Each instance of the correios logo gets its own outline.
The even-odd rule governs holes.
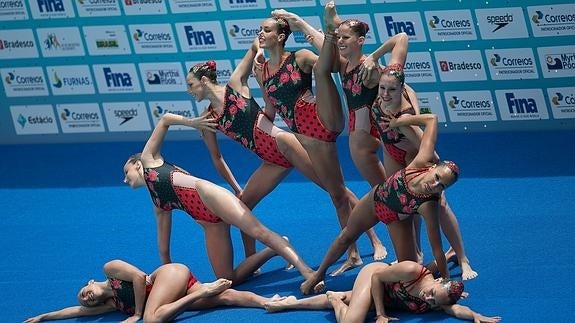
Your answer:
[[[5,78],[5,82],[9,85],[11,85],[13,80],[15,79],[15,75],[11,72],[9,72],[7,76]]]
[[[143,36],[143,32],[139,29],[137,29],[135,33],[134,31],[133,38],[135,41],[139,41],[141,36]]]
[[[493,56],[490,60],[490,64],[494,66],[497,66],[497,63],[501,61],[501,59],[500,55],[497,54],[493,54]]]
[[[533,15],[531,19],[534,23],[539,24],[541,19],[543,18],[543,13],[541,11],[537,10],[535,14]]]
[[[71,113],[70,112],[68,109],[64,109],[61,113],[60,116],[62,120],[67,121],[69,116],[70,116]]]
[[[559,92],[555,92],[551,100],[552,103],[557,106],[560,105],[564,104],[568,105],[575,106],[575,96],[571,95],[563,95],[563,94]]]
[[[561,93],[557,92],[556,92],[554,96],[553,96],[551,100],[554,105],[560,105],[561,101],[563,101],[564,97]]]
[[[230,28],[229,32],[230,36],[235,37],[236,37],[237,33],[239,33],[240,29],[239,26],[235,25],[234,24],[232,28]]]
[[[180,115],[184,117],[189,118],[193,117],[191,112],[187,110],[169,110],[165,109],[158,105],[156,105],[153,112],[154,117],[158,119],[162,117],[162,115],[169,112],[175,114]]]
[[[440,17],[434,16],[433,17],[429,22],[429,26],[434,29],[435,29],[437,24],[439,24],[440,19],[438,18]]]
[[[453,109],[456,108],[459,103],[459,100],[457,96],[452,96],[452,99],[448,101],[448,106]]]

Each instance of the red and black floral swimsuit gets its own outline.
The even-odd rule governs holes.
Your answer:
[[[405,168],[398,171],[387,179],[385,183],[376,185],[373,198],[374,202],[375,212],[378,219],[386,224],[399,221],[399,213],[411,215],[417,213],[418,208],[425,202],[430,201],[437,201],[440,195],[434,194],[417,194],[409,190],[408,186],[408,182],[412,179],[426,172],[429,168]],[[410,175],[410,180],[405,179]]]
[[[218,124],[218,129],[227,136],[239,143],[246,148],[256,153],[262,159],[266,161],[289,169],[292,165],[281,153],[274,138],[257,127],[257,122],[259,117],[263,112],[258,104],[253,97],[249,98],[244,97],[228,85],[226,84],[224,98],[224,110],[222,114],[218,115],[211,106],[208,108],[212,116],[216,117]]]
[[[126,281],[111,277],[107,277],[114,295],[113,297],[113,301],[117,309],[123,313],[130,315],[134,315],[135,311],[135,295],[133,285],[133,283],[129,281]],[[198,280],[191,272],[187,284],[187,289],[191,288]],[[149,295],[153,287],[153,283],[146,278],[146,300]]]
[[[404,167],[407,166],[405,161],[406,151],[396,146],[396,144],[407,139],[401,132],[391,128],[382,126],[382,113],[376,105],[377,101],[372,108],[372,120],[373,124],[377,129],[380,135],[380,138],[383,143],[386,150],[396,162]],[[401,111],[395,116],[396,118],[402,115],[416,115],[415,108],[411,107]],[[409,100],[406,92],[404,92],[404,96]]]
[[[178,209],[183,210],[190,215],[196,220],[212,223],[217,223],[223,221],[210,211],[204,204],[195,188],[178,186],[173,184],[173,173],[178,172],[187,175],[191,174],[165,161],[161,166],[153,168],[144,168],[144,177],[153,202],[156,207],[168,211],[174,209]]]
[[[317,114],[316,106],[316,102],[308,102],[302,98],[307,92],[312,93],[312,74],[304,72],[297,64],[295,52],[290,52],[290,54],[282,63],[275,74],[271,75],[268,74],[268,62],[264,62],[263,85],[267,96],[277,112],[289,128],[295,133],[302,134],[320,140],[328,142],[335,142],[339,133],[328,130],[322,123]]]
[[[414,313],[423,313],[432,309],[432,306],[427,302],[419,297],[413,296],[409,294],[409,290],[426,275],[431,275],[431,272],[421,265],[421,270],[419,276],[414,280],[407,282],[387,282],[383,283],[384,287],[384,305],[392,308],[405,310]]]
[[[348,72],[342,74],[342,87],[346,99],[349,116],[349,132],[355,131],[355,127],[356,111],[363,108],[371,108],[371,107],[377,96],[378,92],[378,87],[369,88],[365,86],[359,76],[359,72],[361,67],[361,63]],[[372,118],[373,114],[370,113],[370,121],[372,125],[370,130],[370,134],[379,139],[379,132],[375,126]]]

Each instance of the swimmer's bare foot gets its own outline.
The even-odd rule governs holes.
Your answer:
[[[461,268],[462,272],[462,280],[469,280],[477,277],[478,273],[474,271],[471,267],[467,258],[466,258],[459,261],[460,263]]]
[[[324,288],[324,284],[323,280],[320,279],[322,278],[317,276],[317,272],[313,272],[300,286],[300,289],[302,293],[307,295],[308,294],[312,292],[317,294],[323,292]]]
[[[213,296],[219,294],[232,286],[232,281],[227,279],[221,278],[211,283],[204,283],[201,285],[202,293],[203,297],[208,297]]]
[[[376,261],[384,260],[387,255],[387,251],[384,245],[380,243],[374,245],[374,252],[373,259]]]
[[[264,303],[264,307],[267,312],[277,312],[289,309],[290,305],[293,305],[297,303],[297,298],[293,296],[289,296],[279,300],[274,300]]]
[[[346,271],[354,268],[363,265],[363,262],[361,258],[357,257],[349,257],[339,268],[331,273],[330,272],[330,276],[334,277],[342,274]]]
[[[340,20],[337,14],[334,1],[328,1],[324,9],[324,15],[325,33],[335,33],[335,31],[339,25]]]

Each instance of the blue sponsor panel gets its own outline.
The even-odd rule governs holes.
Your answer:
[[[218,67],[218,81],[226,84],[236,66],[258,34],[262,21],[270,16],[272,10],[282,8],[295,12],[319,30],[323,28],[323,7],[328,0],[71,0],[0,0],[0,144],[92,141],[145,140],[157,120],[167,111],[187,116],[196,116],[206,108],[206,102],[196,102],[186,91],[186,73],[195,63],[215,60]],[[338,13],[342,19],[358,19],[370,25],[364,45],[364,53],[371,53],[384,41],[400,32],[406,32],[410,42],[405,68],[406,82],[416,89],[421,110],[438,114],[442,132],[575,129],[575,5],[573,1],[515,0],[500,2],[417,0],[337,0]],[[305,48],[315,51],[302,32],[294,31],[286,43],[287,50]],[[172,132],[169,139],[200,139],[197,130],[181,127]],[[263,105],[263,94],[254,78],[249,78],[252,95]],[[390,55],[385,55],[380,62],[383,66]],[[341,81],[334,75],[337,85]]]

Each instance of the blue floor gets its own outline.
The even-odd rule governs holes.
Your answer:
[[[146,189],[134,191],[122,184],[122,167],[127,156],[141,149],[143,143],[79,144],[0,146],[1,162],[0,201],[2,208],[0,219],[2,255],[0,259],[0,284],[3,294],[0,310],[1,322],[20,322],[32,315],[76,304],[76,291],[90,279],[103,280],[102,264],[113,258],[121,258],[150,271],[160,264],[155,242],[155,221]],[[454,160],[460,164],[463,178],[446,193],[459,220],[468,254],[480,277],[465,283],[471,297],[461,302],[487,315],[501,315],[505,322],[569,322],[575,320],[572,306],[575,239],[571,236],[575,225],[575,218],[571,212],[575,207],[575,147],[575,132],[541,133],[521,133],[448,134],[440,136],[439,151],[442,157]],[[316,268],[339,228],[328,197],[294,171],[281,185],[257,206],[255,213],[263,223],[279,233],[287,236],[309,265]],[[336,322],[332,311],[294,311],[270,314],[260,309],[221,308],[208,311],[183,313],[178,322],[222,322],[235,321],[258,322]],[[172,238],[172,260],[187,264],[202,282],[215,279],[204,251],[202,229],[181,211],[174,215]],[[275,258],[264,266],[261,275],[238,287],[267,296],[275,294],[300,296],[299,289],[301,278],[297,271],[283,271],[283,259]],[[201,142],[170,141],[165,144],[164,156],[194,173],[221,183]],[[221,143],[224,155],[242,183],[259,162],[253,156],[226,140]],[[360,197],[369,188],[358,176],[347,153],[346,136],[339,139],[341,158],[348,186]],[[432,313],[421,316],[392,312],[404,322],[420,322],[425,321],[458,322],[440,313]],[[350,289],[358,268],[340,277],[326,279],[327,288],[334,290]],[[371,251],[366,238],[362,237],[358,245],[366,263],[371,261]],[[379,223],[375,228],[384,243],[391,249],[385,227]],[[237,230],[233,230],[237,262],[243,253]],[[96,320],[103,322],[122,320],[122,315],[108,315]],[[459,276],[459,267],[452,267],[452,275]],[[69,321],[95,321],[94,317]],[[395,259],[392,252],[387,260]],[[426,258],[431,259],[427,247]]]

